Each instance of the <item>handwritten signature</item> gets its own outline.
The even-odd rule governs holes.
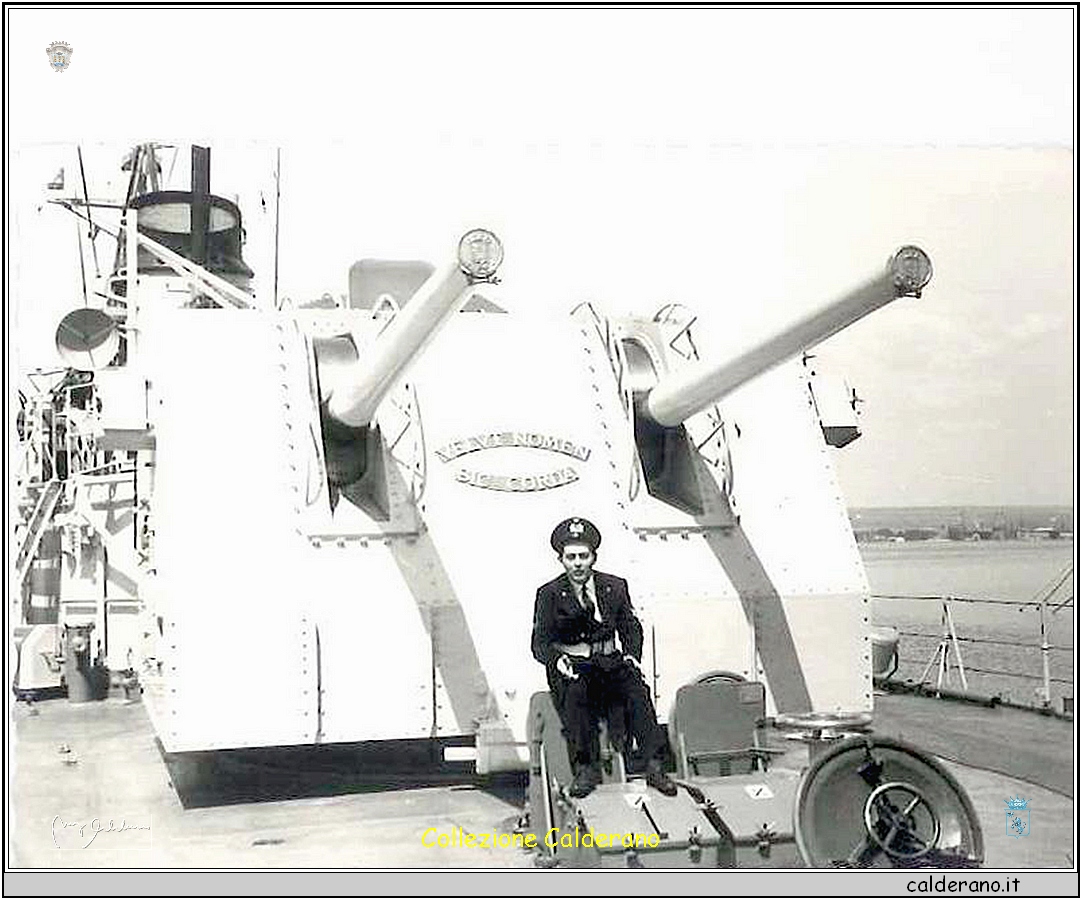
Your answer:
[[[86,840],[83,849],[89,847],[100,833],[104,832],[145,831],[150,831],[151,825],[132,825],[127,823],[125,819],[121,819],[119,825],[111,818],[106,823],[96,817],[88,822],[67,822],[59,815],[55,815],[51,824],[51,832],[54,845],[59,849],[58,835],[69,833],[69,829],[78,833],[80,840]],[[89,829],[90,835],[87,841],[87,835]]]

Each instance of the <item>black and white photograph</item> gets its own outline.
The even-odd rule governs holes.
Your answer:
[[[6,581],[5,894],[283,894],[856,896],[961,894],[1078,895],[1076,628],[1078,205],[1078,7],[722,6],[76,7],[5,5],[5,513]]]

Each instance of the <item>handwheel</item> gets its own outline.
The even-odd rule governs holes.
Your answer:
[[[880,785],[869,795],[864,807],[864,822],[868,835],[875,844],[892,857],[909,860],[923,856],[936,846],[939,839],[941,828],[939,820],[930,803],[916,787],[905,782],[895,781]]]
[[[794,818],[795,839],[803,862],[810,867],[933,867],[966,868],[979,866],[985,853],[979,818],[964,790],[939,761],[904,742],[880,736],[866,735],[836,742],[815,759],[806,771],[797,790]]]

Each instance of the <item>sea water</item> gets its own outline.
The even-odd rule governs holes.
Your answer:
[[[945,629],[943,597],[955,598],[949,603],[970,691],[987,696],[997,694],[1018,703],[1040,705],[1044,690],[1040,646],[1040,610],[1024,603],[1041,600],[1074,562],[1074,544],[1072,539],[1001,541],[948,541],[880,542],[860,544],[872,592],[872,624],[894,626],[900,630],[900,664],[896,678],[918,680],[936,654]],[[1053,707],[1062,710],[1062,697],[1074,697],[1074,602],[1063,602],[1074,596],[1073,571],[1051,596],[1045,611]],[[949,659],[951,666],[946,687],[961,689],[952,642]],[[924,682],[934,684],[938,673],[934,664]]]

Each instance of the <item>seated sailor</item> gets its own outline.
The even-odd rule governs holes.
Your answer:
[[[601,534],[589,520],[575,517],[558,524],[549,540],[563,567],[564,573],[537,589],[531,647],[534,657],[545,666],[550,691],[566,736],[574,777],[569,793],[577,798],[588,795],[601,780],[598,723],[605,715],[618,750],[628,749],[627,738],[634,738],[647,762],[646,783],[672,797],[678,788],[663,772],[666,741],[640,670],[644,631],[632,607],[626,579],[594,570]]]

